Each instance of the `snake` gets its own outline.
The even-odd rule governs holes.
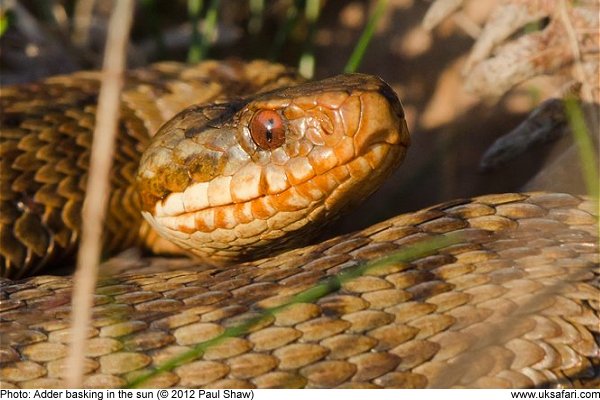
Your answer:
[[[458,199],[386,220],[363,230],[309,243],[324,227],[374,191],[402,161],[410,142],[402,105],[393,90],[379,78],[363,74],[349,74],[308,82],[291,69],[267,61],[205,61],[194,65],[166,62],[126,72],[121,99],[117,143],[110,179],[112,185],[103,241],[106,257],[135,246],[157,253],[151,256],[109,258],[101,267],[101,276],[94,295],[93,320],[87,331],[84,387],[303,388],[465,388],[600,387],[600,285],[597,202],[583,195],[544,192],[488,194],[469,199]],[[80,235],[82,206],[101,74],[97,72],[81,72],[1,89],[0,292],[0,388],[49,388],[65,386],[70,329],[72,277],[56,273],[71,262]]]

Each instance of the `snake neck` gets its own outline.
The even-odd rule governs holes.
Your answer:
[[[31,275],[41,270],[52,271],[69,263],[77,246],[81,228],[81,217],[100,80],[99,72],[81,72],[72,75],[53,77],[39,83],[5,87],[0,94],[1,118],[0,146],[2,150],[0,185],[1,203],[0,238],[0,276],[18,278]],[[122,94],[116,148],[110,177],[111,191],[104,240],[105,255],[136,245],[159,249],[159,242],[140,216],[138,198],[133,186],[140,156],[154,134],[165,121],[187,106],[279,87],[298,80],[296,74],[283,66],[259,61],[249,63],[211,61],[192,66],[176,63],[160,63],[147,68],[128,72]]]

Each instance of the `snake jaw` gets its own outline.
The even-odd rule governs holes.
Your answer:
[[[360,201],[373,192],[401,161],[410,141],[401,106],[391,89],[378,78],[360,74],[351,74],[274,91],[227,103],[190,107],[163,126],[142,158],[138,175],[138,185],[144,206],[143,216],[161,235],[213,263],[256,258],[305,242],[309,232],[321,229],[325,222],[334,219],[347,207]],[[251,129],[258,113],[269,118],[282,118],[277,129],[285,130],[285,138],[272,146],[262,138],[259,146]]]

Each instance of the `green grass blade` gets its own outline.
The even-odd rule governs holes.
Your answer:
[[[315,60],[314,49],[314,35],[321,8],[320,0],[306,0],[305,9],[305,15],[308,25],[308,31],[306,39],[306,44],[303,52],[301,56],[298,69],[301,75],[307,78],[312,78],[314,75]]]
[[[361,63],[372,38],[376,27],[387,6],[387,0],[378,0],[376,7],[373,13],[370,17],[360,38],[344,69],[344,73],[349,73],[356,72]]]
[[[0,15],[0,37],[2,37],[7,30],[10,25],[10,21],[8,13],[2,13],[4,14]]]
[[[202,26],[200,26],[200,14],[202,7],[202,0],[188,0],[188,10],[192,24],[192,38],[190,48],[188,55],[188,62],[196,63],[206,58],[209,46],[214,40],[216,36],[216,29],[218,17],[219,0],[211,0],[208,6],[205,17],[202,21]]]
[[[274,61],[278,58],[282,48],[291,32],[298,22],[300,13],[298,11],[303,0],[295,0],[292,5],[289,6],[286,13],[286,17],[284,23],[279,26],[270,49],[268,57],[269,60]]]
[[[205,59],[209,46],[213,43],[216,38],[216,30],[218,18],[219,0],[211,0],[204,22],[202,38],[200,50],[200,59]]]
[[[248,23],[248,32],[252,35],[256,35],[262,29],[263,23],[263,18],[265,10],[265,0],[249,0],[250,16]]]
[[[262,310],[259,314],[235,326],[225,329],[220,335],[198,344],[192,349],[167,361],[155,369],[144,374],[129,382],[128,388],[136,387],[163,372],[170,371],[186,362],[191,361],[199,357],[209,348],[221,343],[228,338],[241,336],[247,334],[253,327],[292,305],[299,303],[314,303],[323,297],[340,289],[344,283],[370,272],[374,272],[379,268],[383,268],[396,263],[407,263],[419,258],[429,255],[443,248],[460,242],[463,238],[460,233],[451,233],[425,239],[413,245],[409,245],[399,250],[377,259],[350,267],[336,275],[332,276],[293,296],[284,304]]]
[[[190,47],[188,53],[188,62],[195,62],[199,61],[200,57],[201,40],[200,23],[200,14],[203,7],[203,0],[188,0],[188,12],[192,28],[192,32],[191,36]]]
[[[577,100],[571,97],[567,97],[564,102],[566,114],[573,134],[574,140],[579,151],[582,171],[588,194],[593,197],[599,198],[600,184],[598,172],[598,161],[594,150],[594,146],[587,127],[583,111]]]

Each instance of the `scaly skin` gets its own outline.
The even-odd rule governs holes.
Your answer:
[[[99,73],[83,72],[72,75],[51,78],[41,83],[2,88],[0,95],[1,117],[0,154],[0,276],[16,278],[32,275],[47,265],[55,266],[71,258],[79,238],[83,200],[99,84]],[[141,243],[153,247],[156,237],[141,218],[139,198],[133,186],[141,153],[149,144],[150,138],[164,122],[189,105],[246,95],[288,85],[299,80],[295,73],[281,66],[262,62],[243,63],[232,62],[207,62],[191,67],[176,63],[163,63],[128,73],[122,98],[118,138],[111,177],[110,213],[106,225],[105,250],[110,253]]]
[[[348,74],[260,94],[226,103],[193,106],[181,112],[161,128],[142,157],[138,171],[137,185],[142,201],[142,214],[161,235],[210,263],[227,263],[273,255],[280,250],[304,244],[326,223],[332,221],[343,211],[370,195],[402,160],[409,144],[409,136],[401,104],[390,87],[378,78],[362,74]],[[279,141],[271,147],[261,123],[253,123],[266,112],[273,122],[280,121]]]
[[[598,220],[594,201],[567,194],[534,193],[493,195],[453,202],[394,218],[360,232],[267,258],[220,268],[192,259],[145,259],[120,265],[108,261],[97,292],[86,360],[86,385],[96,387],[122,387],[197,345],[194,359],[142,382],[142,386],[242,387],[524,387],[600,385]],[[76,244],[81,193],[79,179],[84,179],[97,83],[93,74],[79,74],[69,77],[54,78],[41,85],[2,89],[2,210],[0,246],[5,275],[18,276],[59,260]],[[120,139],[111,205],[116,213],[108,223],[107,247],[154,240],[135,212],[139,204],[131,188],[135,176],[133,162],[153,131],[184,106],[225,96],[235,85],[240,95],[290,84],[294,75],[270,64],[209,63],[188,69],[174,63],[134,72],[125,92],[122,108],[126,127]],[[1,280],[0,309],[0,387],[47,387],[64,385],[70,306],[71,277],[40,276],[21,281]],[[158,185],[151,177],[153,191],[141,198],[146,214],[172,210],[168,198],[186,187]],[[199,100],[184,89],[196,85],[217,88]],[[387,94],[375,98],[402,115],[394,99]],[[217,176],[203,169],[198,182],[208,182]],[[414,254],[408,258],[388,258],[398,250]],[[126,214],[132,222],[129,229],[118,229]],[[177,126],[189,110],[164,126]],[[402,155],[400,151],[384,165],[393,166]],[[266,99],[258,95],[249,104],[264,104]],[[444,234],[451,234],[452,243],[438,241]],[[228,128],[222,120],[208,125]]]

